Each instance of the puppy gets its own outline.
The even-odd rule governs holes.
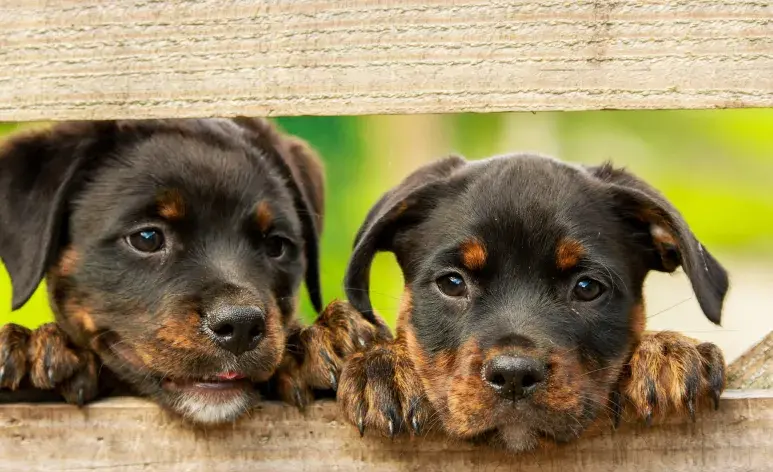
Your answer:
[[[718,324],[728,284],[726,272],[695,237],[677,210],[650,186],[628,173],[609,166],[583,167],[525,153],[472,162],[453,156],[422,167],[381,198],[369,213],[358,234],[346,277],[347,294],[353,306],[378,325],[368,296],[370,267],[376,251],[393,251],[404,274],[405,286],[395,341],[379,343],[349,359],[341,376],[338,398],[346,418],[362,431],[372,428],[391,436],[409,430],[418,433],[433,423],[453,437],[488,441],[516,452],[534,448],[549,438],[547,445],[572,440],[609,417],[617,423],[624,405],[634,418],[651,419],[684,412],[694,415],[696,405],[707,400],[717,403],[725,381],[725,362],[718,347],[669,332],[646,334],[642,285],[649,270],[672,272],[681,264],[708,319]]]
[[[342,357],[369,336],[367,322],[347,319],[348,313],[333,303],[311,327],[302,330],[294,314],[300,285],[303,279],[315,309],[321,310],[318,241],[323,222],[324,190],[323,165],[304,142],[276,131],[266,120],[242,118],[232,120],[214,119],[67,123],[9,140],[0,151],[0,254],[13,282],[13,309],[23,306],[45,275],[50,302],[56,321],[32,331],[12,324],[0,328],[0,387],[9,390],[28,388],[55,390],[69,402],[81,405],[108,389],[125,387],[196,423],[215,423],[234,420],[255,404],[261,391],[273,393],[302,407],[311,399],[313,389],[334,389]]]

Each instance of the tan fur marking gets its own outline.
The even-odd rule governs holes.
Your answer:
[[[408,201],[402,201],[395,212],[395,217],[398,217],[404,213],[408,209],[409,205]]]
[[[256,211],[256,220],[258,224],[259,229],[264,233],[268,231],[271,227],[273,219],[273,214],[269,205],[267,201],[261,201],[258,205]]]
[[[92,334],[96,332],[96,326],[94,321],[88,310],[82,306],[77,306],[74,311],[70,312],[70,318],[77,324],[87,333]]]
[[[73,297],[72,294],[68,294],[61,306],[61,312],[67,320],[85,336],[79,336],[81,342],[97,332],[96,324],[91,314],[91,306],[87,305],[83,300]]]
[[[408,325],[409,325],[412,317],[412,310],[413,306],[412,301],[412,293],[410,288],[406,285],[404,288],[403,294],[400,300],[400,305],[398,310],[397,325],[397,329],[398,333]]]
[[[499,402],[498,396],[484,384],[481,372],[484,362],[484,356],[476,339],[469,339],[459,348],[452,365],[452,376],[446,380],[447,384],[444,388],[448,391],[447,404],[448,416],[444,424],[446,429],[456,435],[463,437],[468,437],[479,433],[489,428],[495,421],[496,410],[494,406]]]
[[[554,412],[570,412],[579,413],[581,409],[581,391],[583,376],[579,362],[564,353],[555,353],[550,356],[551,374],[548,378],[546,386],[540,394],[535,395],[534,402],[540,404]]]
[[[282,361],[283,354],[285,349],[286,341],[281,312],[273,302],[267,310],[266,324],[264,338],[260,348],[262,352],[266,355],[266,359],[270,359],[270,364],[274,369],[278,368]],[[261,381],[267,379],[268,375],[273,374],[273,370],[267,373],[266,379],[252,379]]]
[[[179,220],[185,216],[185,203],[179,191],[175,189],[170,189],[161,193],[157,200],[158,210],[160,216],[168,220]]]
[[[58,275],[63,277],[71,275],[74,271],[78,263],[79,259],[79,255],[77,251],[71,246],[69,246],[63,250],[58,264]]]
[[[568,270],[576,266],[580,260],[587,252],[580,242],[569,238],[564,238],[559,243],[556,250],[556,265],[561,270]]]
[[[485,266],[487,254],[485,248],[481,242],[476,239],[469,239],[460,245],[460,250],[462,258],[462,262],[465,267],[470,270],[480,270]]]
[[[632,308],[630,315],[630,321],[632,340],[635,345],[639,343],[646,326],[646,313],[644,301],[642,300]]]
[[[199,321],[199,317],[195,314],[191,313],[184,319],[180,319],[175,317],[164,322],[161,327],[157,332],[157,338],[168,343],[172,348],[190,349],[194,349],[198,346],[194,339]]]

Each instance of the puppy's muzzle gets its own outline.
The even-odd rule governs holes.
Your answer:
[[[541,383],[547,378],[547,368],[544,363],[534,358],[514,355],[499,355],[486,363],[482,370],[483,379],[487,385],[505,399],[516,401],[527,397],[538,388]]]
[[[263,337],[266,329],[266,318],[262,309],[252,306],[225,305],[210,311],[206,314],[205,331],[216,344],[237,356],[256,348]]]

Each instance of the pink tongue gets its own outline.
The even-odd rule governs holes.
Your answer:
[[[239,379],[243,378],[244,377],[240,374],[236,372],[224,372],[226,373],[217,374],[216,376],[218,379],[227,381]]]

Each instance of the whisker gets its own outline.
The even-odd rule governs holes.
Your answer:
[[[660,311],[652,315],[646,317],[647,320],[651,319],[670,310],[679,306],[693,299],[695,297],[691,296],[679,302]]]

